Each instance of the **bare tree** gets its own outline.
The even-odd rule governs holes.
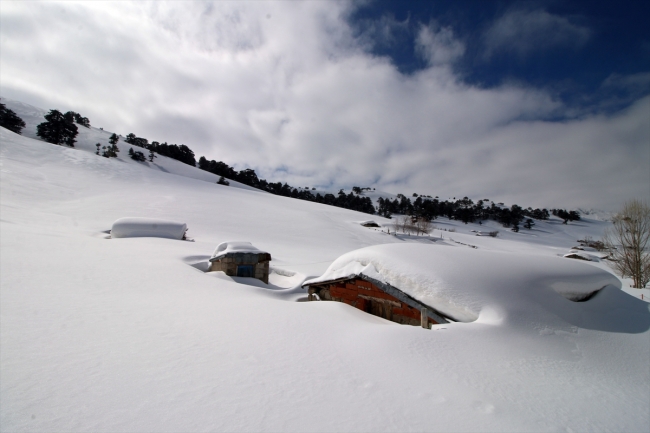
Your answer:
[[[433,228],[433,225],[430,220],[425,219],[427,218],[422,217],[418,217],[415,223],[415,225],[417,232],[422,234],[425,235],[430,233]]]
[[[631,200],[625,204],[622,211],[614,217],[612,227],[605,232],[604,243],[610,251],[609,258],[613,263],[615,269],[624,277],[631,277],[635,288],[644,288],[650,280],[650,251],[648,250],[650,241],[650,208],[647,203],[639,200]]]
[[[396,218],[395,226],[395,230],[397,233],[400,229],[406,235],[409,228],[409,218],[411,218],[405,215],[404,215]]]
[[[396,233],[401,230],[405,234],[413,234],[416,230],[412,222],[412,217],[407,215],[403,215],[395,218],[395,225],[394,225]]]

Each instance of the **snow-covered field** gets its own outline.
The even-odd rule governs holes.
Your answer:
[[[591,219],[565,225],[555,218],[514,234],[490,221],[481,226],[440,219],[432,238],[387,234],[385,229],[361,227],[367,214],[271,195],[232,182],[230,187],[215,184],[218,177],[161,156],[152,163],[137,163],[127,156],[129,145],[120,142],[119,158],[107,159],[94,154],[96,141],[106,145],[110,132],[81,127],[75,150],[31,139],[44,111],[2,99],[29,124],[22,137],[0,128],[0,242],[0,431],[620,431],[650,431],[650,309],[638,296],[650,297],[650,290],[628,289],[629,281],[612,277],[605,261],[588,262],[563,258],[584,236],[600,237],[608,222]],[[307,296],[301,285],[306,279],[321,276],[338,257],[356,249],[392,243],[352,254],[356,260],[369,262],[374,254],[426,257],[410,264],[421,267],[447,296],[479,319],[436,326],[431,330],[394,324],[336,302],[299,302]],[[204,272],[213,249],[223,241],[247,241],[272,255],[270,283]],[[187,223],[189,241],[155,238],[109,238],[107,231],[119,217],[155,218]],[[581,274],[573,286],[607,287],[587,302],[574,303],[562,295],[567,280]],[[471,230],[500,230],[499,237],[476,236]],[[408,279],[403,266],[391,277]],[[372,220],[387,226],[391,221],[373,215]]]

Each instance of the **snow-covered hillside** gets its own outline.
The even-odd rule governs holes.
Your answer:
[[[95,155],[94,142],[108,139],[109,132],[81,127],[76,149],[31,139],[38,114],[28,120],[15,102],[5,102],[29,124],[24,137],[0,128],[0,269],[0,431],[630,431],[650,431],[650,306],[610,284],[591,300],[577,304],[556,293],[526,292],[525,296],[477,297],[464,293],[479,318],[473,322],[438,325],[431,330],[395,324],[337,302],[305,302],[304,280],[322,275],[338,257],[361,248],[387,244],[440,256],[440,274],[433,265],[426,272],[446,289],[481,286],[481,275],[489,275],[486,284],[498,281],[500,293],[522,293],[531,287],[554,287],[558,269],[608,270],[606,263],[574,261],[561,257],[586,236],[599,237],[608,223],[589,219],[565,225],[555,218],[514,234],[489,221],[481,226],[439,219],[432,238],[386,234],[390,220],[372,216],[384,228],[361,227],[368,214],[276,196],[252,189],[217,186],[215,176],[162,156],[153,164],[130,161],[125,144],[116,160]],[[206,271],[207,261],[217,245],[225,241],[247,241],[272,255],[270,283]],[[108,238],[112,222],[123,217],[148,217],[187,223],[190,241],[155,238]],[[477,236],[472,230],[501,230],[497,238]],[[598,278],[589,283],[600,289],[604,279]]]
[[[219,177],[211,173],[197,169],[174,159],[160,155],[151,163],[147,161],[143,162],[138,162],[131,159],[128,154],[128,149],[143,150],[124,141],[121,135],[117,145],[119,149],[117,160],[129,164],[136,164],[167,173],[215,183]],[[38,124],[45,122],[44,116],[49,111],[7,98],[1,98],[1,102],[14,112],[25,121],[26,126],[22,132],[22,136],[42,140],[36,134]],[[90,129],[77,124],[79,134],[76,138],[75,149],[93,153],[97,152],[96,142],[104,146],[109,146],[109,138],[113,132],[91,125]],[[257,191],[256,189],[235,181],[230,181],[230,186]]]

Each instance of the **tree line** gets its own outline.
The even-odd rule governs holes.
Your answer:
[[[442,216],[466,223],[491,219],[499,222],[505,227],[511,227],[515,231],[519,231],[519,225],[524,221],[524,227],[530,229],[534,224],[534,220],[547,220],[550,215],[548,209],[525,209],[515,204],[508,208],[485,199],[475,202],[468,198],[441,201],[438,197],[413,194],[414,201],[400,193],[392,200],[379,197],[377,210],[370,199],[362,194],[371,188],[352,187],[352,192],[346,194],[342,189],[336,194],[315,194],[308,188],[296,188],[281,182],[270,182],[259,178],[254,170],[250,168],[238,171],[224,162],[207,159],[202,155],[198,162],[198,168],[220,176],[218,183],[228,186],[227,178],[272,194],[320,203],[390,218],[394,214],[407,215],[419,220],[430,221]],[[67,145],[73,148],[78,131],[76,124],[90,128],[90,119],[70,110],[64,114],[57,110],[51,110],[44,116],[47,121],[37,125],[37,135],[50,143]],[[149,141],[130,132],[125,138],[125,142],[141,148],[149,150],[148,160],[153,162],[156,153],[172,158],[192,166],[197,166],[194,153],[188,146]],[[13,111],[0,104],[0,125],[19,134],[26,124]],[[551,209],[552,214],[563,219],[563,224],[581,219],[577,211],[561,209]],[[110,146],[103,146],[101,155],[108,158],[117,156],[118,149],[116,145],[119,138],[114,132],[109,139]],[[136,161],[146,161],[144,153],[130,149],[129,156]],[[100,146],[98,142],[96,154],[100,155]]]
[[[485,220],[494,220],[500,223],[505,227],[511,227],[515,231],[519,231],[519,226],[525,220],[524,227],[530,229],[534,224],[534,220],[547,220],[550,216],[548,209],[541,209],[523,208],[516,204],[508,208],[501,203],[496,204],[488,199],[479,200],[475,202],[467,197],[459,199],[441,201],[438,197],[420,196],[414,193],[415,201],[411,200],[402,194],[398,194],[394,200],[379,197],[377,213],[382,216],[389,218],[394,214],[408,215],[418,219],[429,221],[442,216],[466,223]],[[576,211],[567,211],[563,209],[552,209],[550,213],[563,219],[563,223],[580,220],[580,214]]]
[[[179,145],[173,144],[168,144],[167,142],[161,143],[157,141],[148,142],[147,138],[138,137],[131,133],[126,136],[124,142],[149,150],[151,152],[155,152],[161,155],[166,156],[192,166],[196,166],[195,154],[189,147],[183,144]]]
[[[207,160],[203,155],[199,160],[198,167],[203,170],[210,172],[223,178],[228,178],[264,191],[277,195],[315,202],[358,211],[370,214],[375,214],[375,209],[370,198],[351,192],[347,194],[341,189],[336,195],[330,193],[322,195],[318,193],[315,194],[307,188],[296,188],[291,186],[286,183],[277,182],[273,183],[259,178],[253,169],[246,169],[238,171],[222,161]]]

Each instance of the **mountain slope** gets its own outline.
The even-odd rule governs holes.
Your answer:
[[[650,379],[645,361],[650,355],[650,312],[647,304],[610,287],[601,297],[577,306],[581,320],[564,317],[547,305],[544,314],[527,321],[527,309],[516,309],[518,320],[500,322],[487,308],[475,323],[451,323],[431,330],[398,325],[335,302],[295,302],[306,295],[299,285],[306,277],[319,275],[340,255],[362,247],[384,243],[425,243],[435,250],[474,251],[463,243],[506,259],[513,253],[534,264],[537,256],[560,260],[575,238],[602,229],[605,223],[586,221],[566,227],[554,219],[527,234],[502,233],[503,238],[476,237],[469,230],[478,226],[440,220],[439,226],[458,230],[433,232],[440,240],[392,235],[360,226],[365,214],[245,189],[226,187],[174,172],[175,165],[164,166],[170,173],[123,159],[106,159],[81,146],[75,150],[38,141],[0,129],[0,247],[0,428],[4,431],[324,431],[558,431],[618,430],[643,431],[650,429]],[[219,242],[245,240],[273,255],[270,284],[203,272],[205,261]],[[143,216],[187,222],[192,242],[152,238],[106,239],[113,220],[126,216]],[[457,269],[459,278],[473,269]],[[382,225],[389,220],[373,218]]]
[[[141,149],[124,141],[124,137],[120,137],[117,145],[120,151],[116,159],[129,164],[138,164],[152,169],[208,182],[215,183],[219,177],[213,174],[162,155],[158,155],[154,162],[137,162],[131,159],[128,154],[129,147],[147,154],[146,149]],[[49,111],[14,100],[2,98],[3,103],[25,121],[26,126],[22,132],[23,136],[39,140],[43,140],[36,135],[37,125],[46,121],[44,117]],[[87,128],[77,124],[79,133],[76,139],[75,149],[96,154],[96,142],[104,146],[109,146],[109,138],[113,132],[92,126]],[[235,181],[230,181],[230,186],[250,190],[258,190],[254,188]]]

